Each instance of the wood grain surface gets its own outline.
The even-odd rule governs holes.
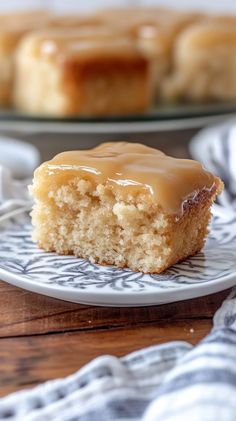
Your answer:
[[[3,396],[10,392],[27,387],[31,387],[41,382],[70,374],[77,370],[83,365],[99,355],[109,354],[121,356],[144,347],[172,340],[186,340],[194,344],[203,338],[211,328],[213,315],[229,292],[227,291],[197,299],[159,306],[132,308],[117,308],[93,307],[65,302],[32,293],[0,282],[0,313],[1,317],[0,332],[0,395]]]

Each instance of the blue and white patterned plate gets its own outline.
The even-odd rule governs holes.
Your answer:
[[[173,266],[160,275],[147,275],[130,271],[107,266],[94,265],[85,260],[69,256],[59,256],[54,253],[47,253],[37,248],[31,240],[31,226],[29,220],[15,222],[6,228],[1,230],[0,257],[0,278],[19,287],[42,294],[69,301],[95,305],[118,306],[142,306],[159,304],[187,299],[205,295],[225,289],[236,284],[236,215],[232,213],[226,213],[218,208],[212,222],[210,232],[204,251],[195,256]]]

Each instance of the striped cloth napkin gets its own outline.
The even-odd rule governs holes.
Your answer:
[[[210,136],[206,133],[211,132],[212,128],[202,130],[196,137],[202,142],[197,142],[196,147],[192,150],[193,158],[202,162],[206,168],[221,178],[224,182],[225,188],[221,195],[218,198],[218,203],[222,206],[227,208],[227,209],[236,211],[236,122],[232,121],[218,126]]]
[[[7,222],[11,221],[12,218],[18,217],[25,211],[29,211],[32,206],[32,200],[29,196],[27,187],[31,180],[18,181],[20,180],[14,180],[10,172],[6,167],[0,166],[0,224],[5,226]]]
[[[236,287],[229,297],[215,315],[213,328],[209,335],[195,347],[186,342],[172,342],[140,350],[120,359],[112,356],[99,357],[68,378],[48,382],[29,391],[18,392],[0,400],[0,420],[23,421],[123,421],[133,420],[154,421],[218,421],[235,421],[236,417]]]

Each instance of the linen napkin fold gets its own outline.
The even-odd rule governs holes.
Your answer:
[[[0,400],[0,420],[21,421],[109,421],[127,420],[160,421],[214,421],[219,420],[234,421],[236,413],[236,287],[215,315],[213,329],[195,348],[187,342],[176,341],[143,349],[120,359],[112,356],[105,356],[97,358],[76,373],[66,378],[47,382],[29,391],[18,392]]]
[[[10,172],[6,167],[0,166],[0,224],[4,224],[12,218],[17,217],[25,211],[29,211],[32,206],[32,200],[28,193],[27,187],[31,180],[24,180],[22,181],[14,180]]]

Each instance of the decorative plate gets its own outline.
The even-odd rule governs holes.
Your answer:
[[[95,305],[118,306],[142,306],[160,304],[188,299],[213,293],[227,288],[236,284],[236,260],[235,256],[236,244],[236,215],[216,206],[211,226],[210,233],[203,251],[193,257],[173,266],[160,275],[148,275],[133,272],[127,269],[118,269],[111,266],[102,266],[92,264],[86,260],[68,256],[59,256],[54,253],[47,253],[39,249],[31,240],[31,227],[29,219],[12,223],[6,228],[1,230],[0,257],[0,278],[16,286],[42,294],[68,301]]]

